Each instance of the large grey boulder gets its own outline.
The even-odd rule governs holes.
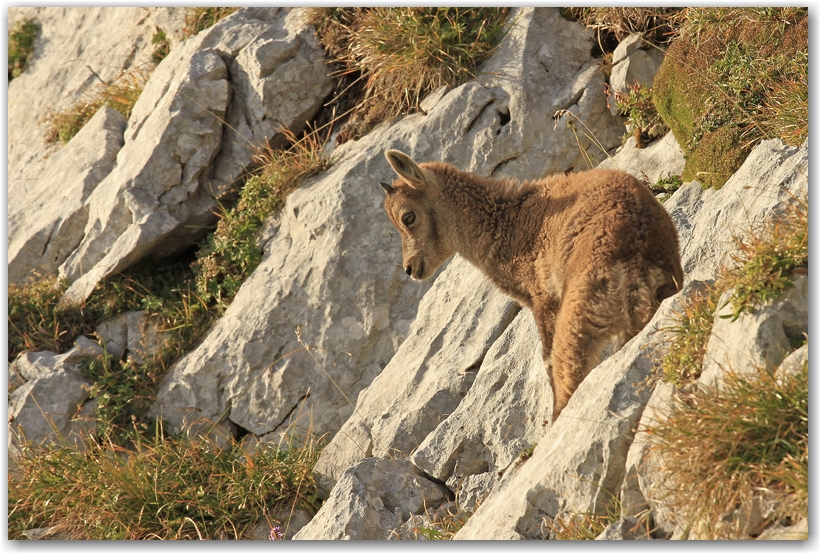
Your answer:
[[[87,298],[101,278],[122,270],[150,253],[159,256],[177,253],[197,241],[214,221],[219,199],[229,192],[236,179],[251,163],[252,147],[275,137],[284,126],[298,132],[320,107],[331,86],[323,55],[310,26],[300,21],[295,12],[279,8],[263,9],[242,9],[175,48],[156,68],[135,106],[125,134],[125,143],[117,158],[117,166],[87,200],[89,217],[80,244],[60,268],[60,275],[72,283],[65,294],[63,302],[78,302]],[[282,94],[283,89],[299,91],[291,95]],[[233,129],[224,138],[224,127]],[[240,122],[250,120],[244,128]]]
[[[486,487],[482,490],[472,490],[473,495],[488,492],[495,479],[485,477],[506,469],[525,449],[538,443],[551,423],[553,401],[552,392],[541,352],[539,334],[531,311],[525,308],[494,342],[482,362],[474,383],[456,409],[427,436],[411,457],[413,463],[435,479],[447,482],[453,491],[462,491],[464,483],[469,491],[479,480],[466,477],[483,476]]]
[[[420,303],[417,317],[411,326],[409,334],[390,362],[359,397],[355,411],[326,447],[315,469],[318,473],[334,481],[352,464],[368,456],[409,455],[438,426],[449,417],[471,388],[477,372],[482,373],[488,351],[512,320],[519,309],[512,301],[502,294],[475,268],[459,256],[452,261]],[[427,472],[429,466],[417,465]],[[480,452],[471,450],[468,455]]]
[[[406,459],[385,459],[369,458],[359,463],[345,472],[316,516],[294,536],[294,540],[361,540],[386,539],[413,516],[440,505],[450,497],[445,488],[428,480]]]
[[[589,168],[587,156],[594,161],[604,160],[607,151],[619,145],[623,129],[620,117],[614,117],[607,111],[604,90],[605,78],[594,59],[590,57],[592,33],[584,27],[562,19],[559,8],[520,8],[510,13],[511,28],[495,54],[480,69],[478,80],[484,85],[503,89],[506,93],[495,102],[487,104],[480,116],[497,119],[502,125],[492,131],[504,136],[504,140],[495,140],[490,136],[467,157],[480,174],[527,179],[572,169],[581,170]],[[594,135],[603,149],[591,142],[590,134]],[[441,161],[459,161],[445,158]]]
[[[116,156],[122,145],[126,122],[122,115],[110,108],[103,106],[67,145],[50,156],[44,164],[43,174],[24,190],[19,187],[9,187],[8,236],[8,269],[10,282],[19,282],[45,274],[54,273],[78,245],[83,235],[88,216],[88,208],[85,202],[100,182],[109,174],[116,164]]]
[[[158,27],[163,27],[173,34],[181,25],[183,8],[111,7],[8,7],[8,23],[10,30],[19,20],[34,19],[40,26],[34,51],[23,73],[8,84],[8,168],[9,206],[13,205],[18,197],[24,199],[34,183],[38,181],[50,162],[49,158],[60,146],[46,144],[43,138],[49,125],[48,115],[63,110],[104,82],[114,82],[124,70],[144,70],[149,67],[153,49],[152,38]]]
[[[661,330],[671,324],[671,316],[679,307],[680,295],[665,300],[652,320],[637,336],[592,371],[580,385],[559,417],[539,441],[530,458],[511,467],[463,528],[456,534],[455,539],[539,539],[548,537],[547,523],[563,512],[604,514],[612,507],[624,477],[627,454],[651,390],[645,383],[655,368],[655,359],[663,349],[666,339]]]
[[[177,363],[162,384],[153,413],[167,418],[170,426],[178,428],[189,418],[220,419],[260,435],[288,426],[299,412],[310,413],[314,431],[331,437],[352,414],[359,394],[387,365],[408,333],[420,299],[432,284],[411,282],[400,265],[400,238],[382,209],[383,195],[376,182],[396,177],[382,155],[387,148],[399,149],[422,161],[442,160],[484,175],[513,173],[521,179],[537,178],[552,170],[567,170],[577,154],[571,128],[546,122],[552,94],[574,98],[593,113],[604,112],[593,126],[604,134],[619,123],[606,112],[602,89],[587,85],[596,73],[584,29],[561,18],[558,9],[524,9],[512,15],[516,28],[482,69],[481,77],[426,103],[427,111],[384,123],[361,140],[339,146],[335,166],[290,195],[281,211],[266,222],[265,257],[201,346]],[[379,436],[389,447],[408,452],[427,436],[415,431],[400,444]],[[459,347],[441,352],[442,359],[458,359]],[[516,72],[523,80],[499,78],[501,69]],[[556,52],[560,41],[561,55],[530,56],[540,50]],[[296,340],[297,325],[313,357]],[[545,47],[543,38],[547,29],[556,43]],[[523,109],[539,105],[538,118]],[[353,464],[338,463],[337,476]],[[475,320],[479,305],[464,320]],[[436,422],[425,423],[432,430]]]
[[[720,265],[729,262],[729,255],[734,249],[734,238],[771,219],[799,196],[808,194],[808,140],[799,148],[790,147],[777,139],[763,141],[755,147],[741,167],[720,190],[704,189],[698,181],[686,182],[665,204],[677,227],[682,254],[682,264],[686,280],[713,280]]]

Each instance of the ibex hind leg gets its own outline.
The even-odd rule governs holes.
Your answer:
[[[638,271],[632,271],[624,264],[616,264],[612,268],[588,273],[573,286],[568,286],[557,316],[551,358],[552,364],[551,375],[555,397],[554,420],[558,416],[582,381],[602,360],[607,349],[611,352],[619,349],[649,321],[657,308],[657,303],[654,298],[657,286]]]

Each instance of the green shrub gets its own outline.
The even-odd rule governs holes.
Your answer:
[[[672,130],[686,155],[686,164],[682,177],[684,181],[697,179],[705,185],[718,188],[737,170],[756,143],[767,138],[780,138],[792,145],[800,145],[808,135],[808,10],[799,8],[688,8],[677,38],[670,46],[653,84],[655,104],[662,119]]]
[[[620,115],[627,116],[629,124],[633,125],[633,134],[637,148],[643,148],[645,142],[651,141],[662,136],[669,130],[660,117],[653,103],[651,86],[647,89],[637,82],[633,85],[627,85],[628,93],[616,92],[615,97]]]
[[[28,19],[17,23],[14,28],[9,32],[8,41],[8,77],[9,81],[18,76],[23,72],[30,57],[34,53],[36,37],[40,29],[40,25],[34,19]]]
[[[41,528],[54,528],[62,539],[107,540],[179,539],[250,539],[255,528],[261,521],[285,531],[293,507],[315,513],[319,506],[317,487],[311,471],[319,455],[318,443],[312,437],[304,445],[283,443],[280,447],[258,444],[253,454],[246,453],[236,443],[223,447],[207,439],[163,438],[159,432],[153,439],[139,438],[128,449],[88,440],[83,451],[69,447],[42,449],[25,443],[13,475],[8,478],[8,533],[10,539],[24,539],[24,531]]]
[[[170,43],[165,31],[163,29],[157,28],[157,30],[152,37],[153,52],[152,53],[152,63],[157,66],[168,54],[171,48]]]

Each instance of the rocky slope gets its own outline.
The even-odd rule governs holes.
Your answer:
[[[328,494],[326,504],[294,539],[379,539],[407,535],[408,527],[451,501],[473,514],[456,539],[530,539],[547,537],[547,522],[577,513],[602,513],[619,497],[626,518],[652,505],[659,537],[681,536],[680,521],[666,514],[641,425],[668,401],[669,389],[646,385],[669,337],[663,332],[689,292],[714,277],[732,247],[734,233],[771,219],[797,196],[808,194],[808,144],[792,149],[775,140],[762,142],[721,190],[704,190],[698,181],[686,183],[664,204],[678,227],[686,280],[683,292],[665,301],[649,326],[589,374],[555,424],[550,425],[552,400],[532,314],[498,292],[478,271],[457,255],[425,284],[409,280],[400,265],[400,239],[382,210],[378,181],[393,179],[383,151],[397,148],[420,160],[441,160],[483,175],[526,178],[586,167],[579,147],[595,149],[566,123],[581,120],[604,147],[615,153],[624,122],[607,108],[603,75],[591,54],[590,34],[581,26],[563,19],[556,8],[523,8],[513,12],[510,32],[473,82],[428,96],[421,112],[384,123],[362,139],[337,148],[334,166],[290,194],[283,208],[267,221],[262,235],[263,260],[201,344],[176,363],[163,382],[152,411],[172,429],[200,431],[197,421],[216,421],[225,433],[271,440],[294,425],[324,435],[328,442],[316,469]],[[251,162],[250,144],[281,141],[280,125],[297,130],[315,115],[332,87],[315,34],[298,9],[246,8],[180,44],[157,67],[127,122],[113,110],[103,110],[61,150],[21,134],[62,98],[55,87],[42,85],[32,109],[23,104],[36,83],[58,82],[76,98],[88,85],[80,62],[68,73],[54,61],[54,47],[71,45],[86,66],[102,63],[96,35],[104,28],[129,29],[110,50],[133,53],[110,69],[109,79],[147,53],[156,19],[170,14],[163,10],[65,8],[65,13],[36,8],[44,39],[27,71],[9,85],[9,279],[18,283],[38,272],[57,272],[71,283],[64,301],[85,300],[97,282],[148,255],[174,255],[200,238],[219,199],[231,191]],[[99,346],[82,338],[69,353],[27,353],[10,365],[12,427],[34,440],[51,440],[55,427],[66,435],[78,432],[91,406],[77,366]],[[753,351],[773,369],[787,365],[784,346],[755,327],[807,329],[807,286],[804,281],[770,311],[781,315],[738,320],[715,332],[744,332],[708,346],[712,367],[702,378],[717,379],[733,351]],[[650,182],[682,172],[683,153],[671,134],[640,150],[631,139],[602,165],[616,166]],[[660,63],[656,55],[624,47],[618,57],[618,75],[650,80]],[[122,346],[141,339],[141,325],[122,322]],[[52,22],[60,16],[77,19],[77,31],[68,34]],[[623,524],[602,537],[624,536]]]

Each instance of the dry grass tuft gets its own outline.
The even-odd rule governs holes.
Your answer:
[[[237,11],[239,7],[194,7],[186,9],[184,20],[183,34],[185,38],[193,36],[206,29],[214,25],[220,20]]]
[[[222,446],[207,438],[162,437],[161,429],[154,438],[139,438],[128,448],[87,439],[85,451],[66,447],[39,448],[25,443],[15,470],[16,477],[8,477],[8,530],[10,539],[23,539],[26,531],[53,527],[64,539],[125,540],[161,539],[249,539],[258,524],[267,521],[270,526],[287,527],[287,521],[272,521],[273,513],[301,509],[314,513],[320,505],[312,470],[320,451],[317,440],[311,437],[303,444],[294,442],[275,445],[258,444],[252,454],[244,452],[237,442]]]
[[[681,520],[689,524],[701,539],[742,539],[753,529],[746,524],[748,519],[735,510],[752,513],[761,503],[771,511],[765,519],[769,523],[790,519],[795,521],[808,515],[808,364],[798,374],[779,379],[763,370],[753,379],[730,374],[722,387],[716,390],[700,388],[682,396],[664,424],[646,429],[670,472],[665,483],[671,492],[665,500]]]
[[[121,113],[127,120],[130,116],[133,108],[140,96],[150,76],[150,71],[146,69],[133,69],[124,72],[111,83],[101,83],[94,87],[79,100],[64,110],[48,115],[49,127],[44,139],[51,144],[59,140],[62,144],[67,144],[102,106],[107,106]]]
[[[654,7],[650,8],[632,7],[588,7],[584,8],[564,8],[564,14],[577,20],[598,33],[600,42],[606,41],[611,35],[617,42],[634,33],[641,33],[644,39],[659,44],[667,43],[673,38],[675,29],[680,25],[682,17],[681,8],[670,8]]]
[[[379,122],[393,116],[418,110],[420,101],[429,93],[443,85],[455,87],[475,77],[478,64],[491,53],[503,36],[504,24],[510,8],[314,8],[309,13],[310,20],[316,27],[322,43],[336,70],[334,74],[341,79],[341,86],[337,91],[338,114],[352,110],[349,138],[359,138]]]

